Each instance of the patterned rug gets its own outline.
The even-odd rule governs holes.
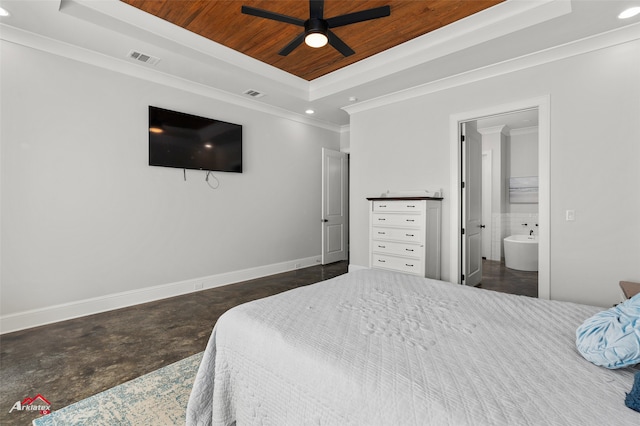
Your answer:
[[[202,352],[190,357],[90,397],[34,420],[33,426],[72,425],[102,425],[117,426],[180,425],[185,424],[187,403],[199,364],[202,358]]]

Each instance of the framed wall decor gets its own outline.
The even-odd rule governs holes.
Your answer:
[[[538,195],[539,191],[538,176],[531,176],[529,177],[511,177],[509,180],[509,199],[510,203],[518,203],[522,204],[526,203],[533,204],[538,204]]]

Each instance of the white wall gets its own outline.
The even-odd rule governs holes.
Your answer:
[[[510,130],[510,177],[517,177],[538,176],[538,131],[537,127],[529,127],[527,128]],[[513,213],[538,213],[538,204],[521,204],[515,203],[509,205],[509,211]]]
[[[86,301],[190,280],[203,281],[213,276],[270,265],[285,265],[289,262],[314,262],[320,254],[321,147],[340,149],[340,133],[146,81],[7,42],[2,42],[1,207],[2,254],[1,277],[1,313],[4,320],[22,315],[27,324],[29,313]],[[204,182],[205,172],[188,171],[185,183],[182,170],[148,166],[147,108],[149,104],[244,125],[244,174],[216,173],[221,186],[214,191]]]
[[[407,99],[366,109],[352,110],[350,133],[351,161],[351,265],[368,266],[367,196],[375,195],[389,188],[444,188],[442,262],[443,279],[448,280],[450,243],[457,236],[451,235],[450,210],[450,172],[449,119],[453,115],[542,96],[550,95],[551,120],[550,175],[550,268],[551,298],[607,306],[620,301],[619,280],[640,280],[640,194],[636,188],[640,178],[640,128],[637,124],[640,115],[640,41],[636,40],[564,59]],[[575,222],[565,222],[565,209],[575,209]]]

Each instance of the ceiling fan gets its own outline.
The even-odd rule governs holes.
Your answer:
[[[304,27],[304,31],[290,42],[278,53],[285,57],[303,42],[312,47],[322,47],[328,43],[346,57],[356,53],[329,29],[364,21],[390,16],[390,6],[384,6],[346,14],[326,19],[324,17],[324,0],[309,0],[310,17],[306,21],[301,19],[269,11],[242,5],[242,13]]]

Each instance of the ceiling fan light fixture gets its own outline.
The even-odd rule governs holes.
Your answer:
[[[326,20],[320,19],[312,18],[305,22],[305,44],[313,48],[319,48],[325,46],[328,42],[328,25]]]
[[[305,36],[305,43],[309,46],[313,48],[319,48],[324,46],[328,43],[328,39],[327,36],[321,33],[310,33]]]
[[[245,5],[241,6],[241,13],[298,26],[304,27],[305,31],[300,33],[277,53],[285,57],[304,42],[312,48],[319,48],[329,44],[345,57],[355,54],[355,51],[351,48],[334,33],[330,29],[389,16],[391,12],[389,5],[359,11],[336,16],[324,20],[324,0],[309,0],[309,20],[303,21],[302,19]]]

